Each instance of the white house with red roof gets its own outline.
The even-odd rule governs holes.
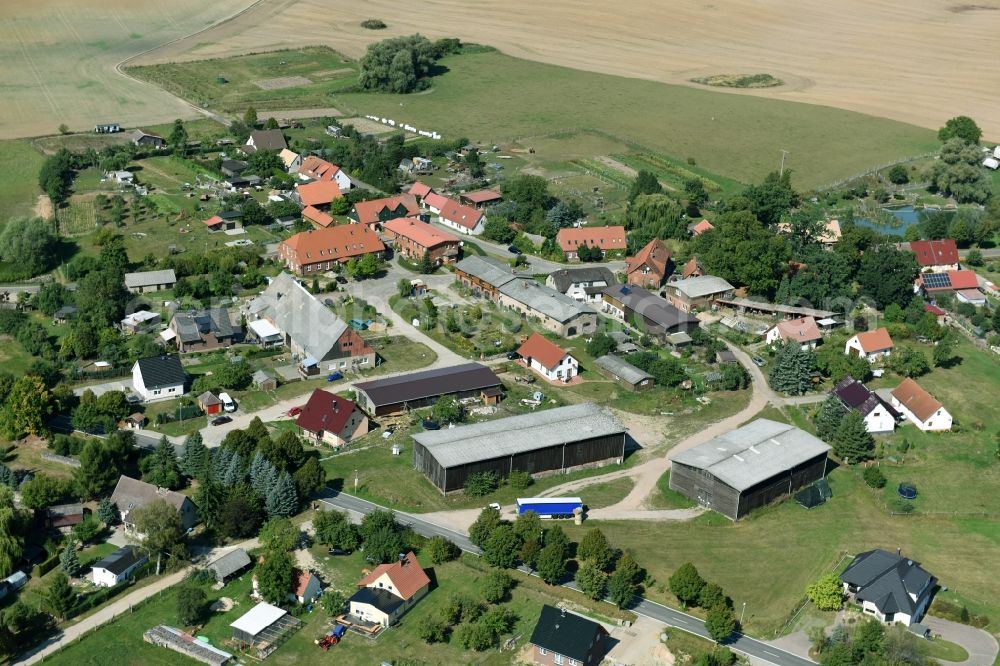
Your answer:
[[[341,191],[345,192],[351,189],[353,184],[349,176],[339,167],[317,156],[308,156],[303,158],[297,170],[300,178],[318,181],[335,182]]]
[[[517,350],[525,365],[549,381],[569,381],[579,373],[579,362],[568,352],[538,333],[534,333]]]
[[[438,222],[463,234],[478,236],[485,229],[486,217],[482,211],[447,198],[444,202],[435,202],[440,204],[438,211]],[[424,201],[429,201],[432,197],[439,196],[432,193]]]
[[[947,431],[951,429],[953,422],[953,418],[940,402],[930,394],[911,378],[905,378],[901,384],[891,391],[891,401],[893,406],[922,431]]]
[[[803,350],[815,349],[822,337],[815,318],[811,316],[801,318],[791,319],[780,322],[766,332],[765,343],[771,345],[792,341],[798,343]]]
[[[293,588],[288,594],[288,601],[295,603],[304,604],[312,602],[322,594],[322,585],[317,575],[308,570],[293,569]]]
[[[874,330],[858,333],[846,342],[844,354],[849,355],[856,355],[873,363],[878,359],[887,357],[891,354],[893,347],[893,342],[887,329],[883,327]]]
[[[617,252],[624,253],[627,249],[627,238],[625,228],[619,225],[615,226],[595,226],[575,228],[562,228],[558,231],[556,240],[568,260],[574,260],[578,258],[579,248],[584,245],[599,249],[604,257],[609,252]]]
[[[409,187],[408,193],[412,195],[416,198],[417,202],[421,204],[426,196],[433,193],[433,189],[428,185],[420,181],[417,181]]]
[[[914,253],[918,264],[922,271],[942,272],[960,269],[960,259],[955,239],[942,239],[941,240],[915,241],[900,244],[900,249],[908,249]]]
[[[296,425],[301,429],[301,433],[304,438],[317,444],[327,444],[334,447],[342,447],[353,439],[367,434],[369,427],[368,418],[353,401],[316,388],[296,418]]]
[[[431,581],[421,566],[414,553],[410,551],[391,564],[381,564],[358,582],[359,590],[348,599],[349,614],[348,619],[377,624],[387,628],[394,623],[429,591]]]

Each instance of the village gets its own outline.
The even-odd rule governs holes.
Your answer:
[[[865,183],[925,211],[903,230],[891,206],[862,219],[853,188],[835,194],[797,192],[783,164],[761,182],[725,191],[691,172],[680,190],[645,168],[577,191],[537,174],[531,150],[516,142],[474,141],[379,115],[285,119],[249,108],[228,126],[206,119],[136,129],[101,120],[92,133],[101,148],[50,153],[38,177],[58,212],[54,222],[14,220],[0,234],[5,271],[0,326],[5,346],[0,423],[9,446],[0,467],[0,651],[12,664],[98,662],[106,652],[125,648],[135,663],[463,663],[589,666],[599,664],[994,664],[998,591],[984,565],[995,556],[997,433],[992,404],[1000,374],[999,210],[928,185],[917,166],[893,165]],[[997,167],[989,149],[958,134],[941,142],[941,155],[965,151],[978,179]]]

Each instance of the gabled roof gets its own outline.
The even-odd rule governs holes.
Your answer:
[[[384,575],[388,576],[399,597],[404,600],[408,600],[421,590],[430,584],[430,579],[422,568],[414,553],[410,550],[402,559],[390,564],[381,564],[359,582],[359,586],[368,587]]]
[[[349,604],[351,602],[369,605],[390,616],[401,606],[406,602],[404,600],[382,588],[376,588],[360,587],[348,600]]]
[[[395,234],[409,239],[422,247],[430,249],[446,243],[459,243],[460,239],[453,235],[436,228],[415,218],[407,217],[405,218],[397,218],[383,223],[383,230],[391,232]]]
[[[191,502],[190,498],[180,493],[163,488],[123,475],[119,479],[112,494],[111,499],[121,511],[133,510],[158,500],[163,500],[180,511],[185,502]]]
[[[960,260],[956,243],[954,239],[941,239],[943,240],[916,241],[909,242],[910,250],[914,252],[918,264],[923,267],[929,266],[958,264]]]
[[[608,354],[595,359],[595,364],[611,373],[615,376],[633,385],[637,385],[646,380],[653,379],[652,375],[635,366],[618,356]]]
[[[493,190],[485,189],[463,193],[460,197],[474,204],[479,204],[494,201],[498,201],[502,199],[502,197],[500,193]]]
[[[700,235],[716,228],[706,219],[704,219],[699,222],[695,224],[691,225],[690,230],[691,233],[696,236]]]
[[[141,359],[136,362],[146,390],[174,386],[185,383],[186,377],[178,355],[174,354]]]
[[[334,179],[336,175],[340,170],[340,167],[329,162],[317,156],[313,155],[304,157],[298,173],[319,181],[330,181]]]
[[[356,224],[336,225],[322,229],[315,229],[297,233],[281,243],[295,255],[298,262],[302,265],[330,261],[343,261],[350,258],[385,251],[385,246],[374,231],[366,225]]]
[[[324,229],[332,226],[335,224],[335,219],[327,213],[311,205],[308,205],[302,211],[302,216],[304,219],[316,224]]]
[[[294,162],[300,158],[299,154],[287,148],[283,148],[279,153],[279,157],[282,161],[286,169],[291,167],[294,163]]]
[[[697,258],[698,257],[693,257],[687,262],[686,262],[682,269],[682,278],[686,279],[696,274],[703,274],[704,270]]]
[[[946,314],[945,310],[933,304],[924,304],[924,311],[932,314],[936,316],[942,316]]]
[[[811,316],[800,318],[781,321],[775,326],[781,339],[785,341],[792,340],[801,343],[807,343],[821,339],[821,335],[815,319]]]
[[[247,552],[241,548],[237,548],[209,563],[208,568],[214,572],[219,579],[227,577],[250,566],[251,560]]]
[[[600,226],[573,228],[561,228],[557,234],[556,241],[564,252],[574,252],[582,245],[586,245],[604,250],[622,250],[627,248],[627,239],[625,230],[623,226]]]
[[[120,548],[92,565],[94,569],[103,569],[108,571],[117,576],[123,573],[133,566],[144,561],[148,558],[141,553],[137,547],[131,545],[127,545]]]
[[[221,400],[211,391],[205,391],[197,397],[197,402],[202,405],[218,405],[222,404]]]
[[[531,335],[517,350],[520,355],[525,358],[529,358],[539,362],[545,369],[554,369],[569,353],[540,334],[536,332]]]
[[[287,148],[287,144],[283,135],[280,129],[272,129],[268,130],[252,130],[243,149],[245,153],[252,153],[258,150],[271,150],[276,152]]]
[[[933,416],[938,410],[942,408],[942,404],[912,379],[907,377],[896,388],[891,391],[891,395],[918,418],[923,422]]]
[[[485,215],[479,210],[459,203],[453,200],[449,199],[440,209],[440,215],[441,219],[471,230],[477,226]]]
[[[455,270],[469,275],[493,287],[498,288],[516,278],[505,263],[495,258],[472,255],[461,260],[454,265]]]
[[[886,402],[876,393],[871,391],[861,382],[851,377],[847,376],[834,387],[832,392],[847,408],[858,411],[863,417],[867,417],[874,409],[881,406],[895,419],[901,416],[896,409]]]
[[[891,613],[902,612],[912,616],[917,607],[917,602],[910,595],[916,596],[934,585],[935,579],[916,562],[897,554],[893,554],[880,549],[859,553],[850,565],[840,576],[840,580],[860,589],[856,596],[859,601],[868,601],[875,604],[881,613]]]
[[[176,282],[176,276],[173,269],[166,269],[164,270],[146,271],[142,272],[126,273],[124,277],[124,283],[127,288],[134,288],[164,284],[171,284]]]
[[[664,299],[640,287],[632,285],[615,285],[603,289],[606,297],[618,302],[627,310],[626,317],[631,320],[633,314],[641,316],[652,327],[659,327],[664,332],[682,325],[698,327],[698,319],[687,313],[682,311],[672,305]]]
[[[402,214],[395,217],[414,216],[419,214],[420,209],[414,196],[410,194],[402,194],[396,196],[357,202],[354,206],[354,214],[359,223],[370,225],[381,222],[380,213],[387,208],[391,212],[397,211],[401,207],[406,211]]]
[[[316,577],[310,570],[293,569],[293,594],[297,597],[304,597],[311,581]]]
[[[550,274],[555,289],[560,292],[565,293],[573,284],[603,282],[608,286],[616,284],[615,276],[608,268],[601,266],[589,266],[578,268],[568,268],[560,269]]]
[[[567,657],[581,663],[589,663],[592,646],[608,632],[598,623],[570,612],[545,604],[542,608],[538,621],[529,640],[530,643],[553,653]]]
[[[940,273],[921,273],[918,278],[919,285],[929,292],[961,290],[978,288],[978,278],[974,270],[964,269],[962,270],[952,270]]]
[[[341,432],[353,413],[356,407],[354,402],[323,390],[315,389],[296,420],[296,425],[301,428],[310,432],[328,431],[337,434]]]
[[[826,453],[831,447],[814,436],[796,427],[766,419],[756,419],[747,424],[717,437],[701,445],[678,454],[673,462],[706,471],[732,488],[742,492],[777,475]]]
[[[637,252],[635,256],[626,258],[627,265],[626,269],[626,273],[631,273],[646,265],[650,267],[654,273],[662,278],[665,275],[667,266],[672,256],[670,251],[662,240],[658,239],[653,239]]]
[[[413,183],[409,189],[409,193],[417,197],[425,197],[434,191],[430,186],[418,181]]]
[[[684,295],[689,298],[697,298],[719,293],[730,291],[735,289],[729,282],[720,277],[708,275],[703,275],[684,279],[668,284],[666,288],[674,290]]]
[[[419,400],[434,396],[482,389],[501,386],[501,382],[490,368],[477,363],[464,363],[456,366],[405,374],[353,384],[355,389],[364,392],[376,407],[410,401]]]
[[[505,296],[521,304],[538,315],[542,315],[560,323],[566,323],[581,315],[595,312],[581,302],[564,294],[529,279],[518,279],[507,282],[499,287],[499,292]]]
[[[893,342],[887,329],[883,327],[873,330],[859,333],[855,336],[857,339],[860,347],[865,353],[869,353],[893,348]]]
[[[441,210],[451,202],[451,200],[436,192],[432,191],[424,195],[423,194],[424,203],[429,207]]]
[[[335,181],[315,181],[310,183],[299,185],[297,191],[304,206],[328,205],[337,199],[343,196],[339,186]]]
[[[257,315],[268,319],[286,334],[295,344],[304,349],[307,355],[322,361],[329,355],[347,328],[347,324],[309,293],[289,273],[282,273],[273,279],[267,289],[251,302],[249,307],[251,315]]]

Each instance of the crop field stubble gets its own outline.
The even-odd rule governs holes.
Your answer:
[[[117,122],[127,126],[168,121],[178,117],[192,117],[198,114],[191,107],[161,90],[123,77],[114,69],[120,61],[206,27],[248,5],[245,0],[220,0],[209,3],[192,0],[136,0],[127,4],[102,0],[40,0],[29,3],[0,2],[0,139],[51,134],[64,122],[72,130],[86,130],[101,122]]]
[[[1000,3],[994,0],[972,2],[928,0],[845,0],[835,3],[802,3],[784,0],[763,4],[750,0],[711,3],[624,1],[612,5],[558,0],[542,3],[518,0],[500,5],[459,0],[422,0],[408,3],[380,0],[345,6],[331,16],[323,0],[288,0],[263,4],[206,34],[152,53],[144,62],[213,57],[305,44],[326,44],[352,57],[360,57],[369,42],[419,32],[433,38],[451,36],[496,47],[509,55],[583,70],[691,86],[690,79],[723,73],[746,74],[766,71],[787,85],[761,90],[729,90],[724,94],[747,95],[828,105],[936,128],[947,118],[961,113],[977,118],[988,136],[1000,137],[1000,105],[995,104],[1000,75],[990,58],[1000,26]],[[365,30],[359,23],[372,16],[379,16],[389,27],[378,31]]]

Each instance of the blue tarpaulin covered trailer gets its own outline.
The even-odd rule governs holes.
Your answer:
[[[529,511],[533,511],[543,518],[572,518],[574,510],[578,508],[582,509],[583,503],[580,497],[538,497],[536,498],[518,498],[516,502],[519,515]]]

